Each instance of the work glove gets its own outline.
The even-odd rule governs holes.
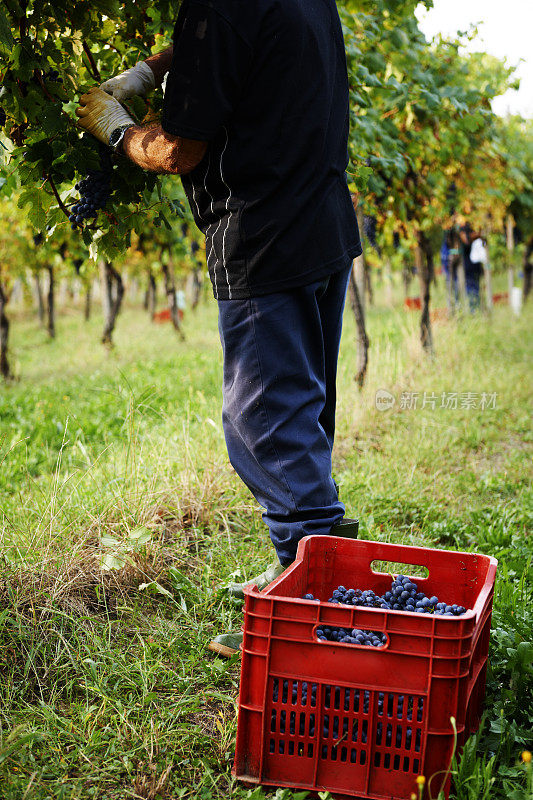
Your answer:
[[[153,90],[155,86],[155,77],[153,72],[149,66],[143,62],[139,62],[133,67],[108,80],[101,84],[100,88],[120,102],[135,96],[145,97],[147,93]]]
[[[134,120],[119,102],[100,88],[94,86],[90,91],[80,97],[80,106],[76,109],[76,113],[79,118],[79,125],[107,145],[112,131],[121,126],[135,124]]]

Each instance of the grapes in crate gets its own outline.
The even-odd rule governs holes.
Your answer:
[[[349,629],[334,627],[322,626],[316,629],[316,635],[319,640],[373,647],[381,647],[385,645],[387,641],[387,637],[383,634],[379,632],[357,629]]]
[[[414,613],[434,614],[440,616],[460,616],[465,613],[467,609],[460,605],[446,603],[434,595],[430,597],[419,591],[416,583],[406,576],[398,575],[392,582],[390,590],[381,595],[377,595],[374,591],[369,589],[365,590],[350,588],[340,585],[333,591],[332,596],[328,599],[330,603],[369,608],[378,608],[387,610],[406,611]],[[313,594],[307,593],[303,599],[317,601]]]

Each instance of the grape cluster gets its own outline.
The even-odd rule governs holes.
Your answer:
[[[370,608],[388,608],[388,606],[383,598],[375,594],[372,590],[348,589],[341,585],[337,589],[333,591],[332,597],[327,601],[329,602],[360,606]]]
[[[104,208],[111,194],[111,183],[113,166],[109,148],[104,145],[99,144],[100,169],[88,173],[86,178],[76,184],[75,189],[80,192],[80,201],[72,206],[69,218],[73,230],[79,227],[86,220],[96,217],[98,210]]]
[[[379,632],[356,629],[322,627],[317,629],[316,633],[318,640],[360,645],[364,646],[379,647],[385,645],[387,641],[387,637]]]
[[[382,596],[392,610],[396,610],[409,611],[415,613],[426,613],[445,616],[459,616],[466,613],[466,608],[456,604],[450,605],[444,602],[440,602],[438,596],[427,597],[423,592],[419,592],[417,584],[412,581],[407,577],[399,574],[393,581],[391,586],[391,590]]]
[[[48,81],[53,82],[62,83],[62,79],[58,71],[54,69],[52,69],[44,73],[44,79]]]
[[[341,585],[335,589],[327,602],[352,606],[404,611],[449,616],[459,616],[466,613],[466,608],[456,604],[451,605],[440,601],[437,596],[427,597],[423,592],[419,592],[417,584],[407,577],[399,574],[392,582],[390,590],[381,595],[376,595],[373,590],[348,589]],[[304,600],[319,600],[309,593],[305,595]]]
[[[364,215],[363,220],[363,226],[364,234],[371,246],[375,249],[377,245],[376,241],[377,225],[377,221],[375,217],[368,215]]]

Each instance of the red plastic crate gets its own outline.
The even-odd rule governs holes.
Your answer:
[[[330,792],[339,797],[408,800],[415,789],[417,775],[435,776],[430,787],[436,797],[442,782],[453,752],[453,732],[449,717],[455,716],[460,744],[478,727],[484,694],[493,594],[497,561],[489,556],[314,535],[301,541],[295,563],[261,593],[254,587],[246,587],[238,727],[234,772],[244,782]],[[427,578],[413,577],[421,591],[470,609],[459,618],[338,605],[324,602],[338,585],[384,592],[390,588],[390,573],[375,572],[371,565],[374,560],[427,567]],[[379,648],[317,640],[316,629],[321,625],[379,631],[386,634],[388,643]],[[306,592],[320,598],[321,602],[302,600]]]

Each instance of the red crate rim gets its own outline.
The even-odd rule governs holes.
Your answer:
[[[483,586],[478,594],[474,607],[460,617],[439,617],[440,620],[451,623],[480,616],[484,609],[487,598],[493,590],[498,563],[497,559],[491,556],[470,552],[430,548],[358,539],[351,540],[340,537],[333,537],[328,535],[318,536],[314,535],[303,538],[299,543],[295,561],[275,580],[266,587],[260,591],[255,584],[247,584],[244,588],[244,593],[253,597],[268,597],[274,599],[281,599],[285,602],[304,603],[316,606],[317,602],[296,597],[289,597],[275,592],[278,585],[284,581],[288,574],[298,569],[299,565],[304,561],[306,548],[311,540],[322,539],[332,542],[340,542],[347,543],[357,549],[359,545],[369,545],[376,551],[369,560],[369,564],[375,560],[382,560],[415,565],[427,568],[427,564],[420,558],[433,558],[436,553],[450,553],[470,559],[475,557],[483,560],[488,566],[486,577]],[[385,613],[412,617],[411,612],[387,609]],[[322,605],[337,607],[340,604],[333,604],[326,601],[317,601]],[[365,608],[367,612],[383,613],[383,609]]]

